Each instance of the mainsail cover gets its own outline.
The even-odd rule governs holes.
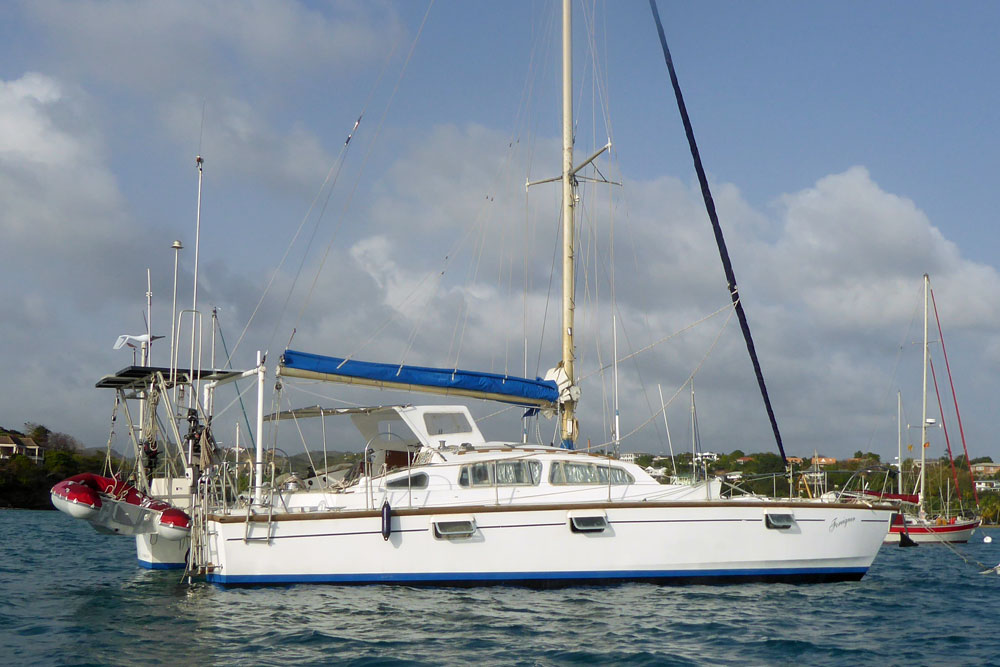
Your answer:
[[[492,400],[528,407],[556,409],[559,394],[556,382],[548,380],[530,379],[507,375],[447,368],[436,368],[360,361],[290,350],[285,350],[281,360],[281,374],[287,376],[363,385],[389,389],[397,389]]]

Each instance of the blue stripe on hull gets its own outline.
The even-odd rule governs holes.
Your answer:
[[[735,583],[768,582],[806,583],[860,580],[869,569],[864,567],[849,568],[794,568],[690,571],[686,570],[586,572],[430,573],[405,573],[238,575],[230,576],[215,574],[206,575],[207,581],[221,585],[252,585],[312,583],[347,584],[394,584],[446,586],[513,585],[543,587],[557,587],[578,584],[589,585],[631,582],[674,583]]]
[[[185,567],[185,563],[173,563],[157,562],[155,563],[139,559],[138,562],[141,567],[146,569],[155,570],[182,569]]]

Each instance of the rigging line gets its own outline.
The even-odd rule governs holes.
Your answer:
[[[232,355],[238,349],[253,320],[270,290],[281,268],[284,264],[305,224],[311,216],[324,190],[333,177],[333,182],[329,188],[310,240],[310,245],[315,235],[341,171],[352,138],[366,112],[396,50],[394,44],[374,84],[370,90],[360,115],[348,135],[338,155],[313,199],[288,245],[282,258],[272,275],[240,336],[235,344]],[[283,317],[305,260],[304,255],[281,311]],[[308,303],[316,283],[315,279],[296,320],[300,321],[306,305]],[[267,348],[274,339],[282,317],[278,317]]]
[[[418,30],[411,44],[410,48],[376,128],[371,142],[359,168],[357,179],[343,206],[343,215],[349,210],[360,185],[362,175],[374,151],[374,145],[380,135],[391,107],[416,48],[435,0],[430,0]],[[305,300],[306,305],[310,301],[331,251],[335,237],[334,233],[328,243],[318,266],[311,286]],[[375,90],[374,86],[369,96],[369,102]],[[388,58],[383,73],[388,66]],[[350,136],[344,146],[349,144]],[[381,80],[382,74],[380,74],[379,81]]]
[[[975,487],[975,480],[972,471],[972,467],[971,460],[968,453],[965,436],[956,395],[949,362],[943,337],[943,332],[938,314],[933,288],[930,288],[930,294],[943,354],[952,395],[964,453],[966,458],[966,463],[968,467],[975,501],[978,509],[979,503],[978,493]]]
[[[234,346],[232,354],[236,353],[252,323],[270,291],[302,230],[312,213],[322,193],[335,171],[339,174],[339,168],[347,148],[347,143],[342,148],[337,158],[331,167],[324,181],[299,224],[278,264],[273,271],[255,307]],[[276,334],[277,324],[269,339],[273,340]],[[231,363],[231,355],[227,359],[227,364]],[[276,318],[276,322],[280,323],[280,318]],[[283,306],[282,313],[285,311]]]
[[[304,268],[308,253],[308,249],[312,246],[340,176],[341,171],[346,161],[346,156],[352,137],[359,127],[364,115],[364,111],[362,111],[344,142],[342,149],[342,157],[336,167],[336,173],[326,192],[326,196],[317,215],[309,238],[305,244],[306,251],[302,253],[299,263],[292,282],[288,289],[286,299],[278,316],[275,321],[275,326],[269,341],[273,341],[298,282]],[[306,308],[311,298],[312,290],[315,286],[315,281],[300,308],[293,326],[293,332],[301,321]]]
[[[619,441],[624,441],[637,433],[643,429],[652,421],[658,418],[687,385],[692,381],[715,348],[729,324],[736,309],[726,306],[731,309],[729,315],[713,341],[711,345],[694,370],[689,375],[685,381],[666,402],[662,404],[662,407],[658,410],[645,421],[626,434],[618,437]],[[613,444],[612,442],[607,442],[596,446],[595,449],[605,448]]]
[[[956,487],[956,492],[959,492],[959,487],[957,474],[954,463],[954,459],[949,437],[938,385],[932,359],[928,353],[928,360],[933,382],[938,405],[941,422],[946,444],[952,476]]]
[[[541,360],[545,337],[546,325],[548,320],[547,315],[552,298],[552,293],[557,263],[559,256],[559,239],[561,235],[562,223],[562,214],[560,214],[555,229],[555,241],[552,246],[553,250],[550,268],[549,282],[546,294],[546,298],[543,313],[538,352],[536,362],[535,373],[538,374],[542,365]]]
[[[533,265],[533,252],[536,244],[530,242],[530,232],[536,228],[531,225],[530,200],[527,186],[524,190],[524,243],[525,251],[522,256],[523,268],[522,317],[523,352],[523,375],[528,376],[528,306],[530,279],[529,267]],[[538,54],[544,41],[542,36],[547,34],[551,37],[555,21],[555,12],[551,10],[548,14],[548,28],[542,28],[536,33],[536,22],[532,21],[532,32],[533,36],[526,82],[518,108],[523,119],[529,119],[529,103],[533,99],[535,84],[540,76],[539,72],[543,68],[547,69],[548,59],[541,59],[542,67],[538,67]],[[530,174],[533,162],[534,148],[533,134],[529,124],[525,122],[526,134],[525,174]],[[542,340],[538,341],[540,349]]]
[[[487,243],[487,226],[485,220],[476,225],[478,231],[473,263],[471,269],[471,273],[466,284],[473,284],[477,279]],[[472,308],[469,302],[470,294],[465,294],[465,306],[456,321],[458,336],[455,347],[454,368],[458,367],[467,327]]]
[[[256,437],[250,424],[245,405],[242,399],[242,393],[239,389],[239,382],[234,380],[234,385],[236,389],[240,402],[241,409],[250,439],[252,445],[256,446],[254,440]],[[220,322],[218,330],[219,336],[227,359],[223,367],[232,369],[231,358],[222,330]]]
[[[725,311],[730,311],[730,317],[735,309],[733,304],[729,303],[698,320],[659,339],[648,345],[618,359],[619,363],[633,358],[685,332],[690,330],[711,319]],[[592,376],[595,374],[609,369],[611,365],[606,365],[592,371],[579,379],[582,381]]]
[[[520,406],[510,405],[483,416],[476,419],[477,422],[481,422],[506,413],[516,409],[520,409]]]
[[[470,232],[465,234],[444,257],[446,268],[440,271],[435,270],[427,272],[406,295],[390,306],[390,313],[368,338],[360,346],[355,348],[350,354],[346,355],[345,360],[353,359],[357,354],[377,339],[378,335],[388,326],[397,320],[404,304],[410,302],[413,295],[417,293],[430,278],[434,277],[439,283],[447,271],[447,266],[456,252],[463,246]],[[437,287],[429,289],[431,294],[436,293]],[[411,330],[411,339],[415,332]],[[426,313],[421,317],[427,317]]]
[[[642,371],[642,367],[639,363],[637,353],[630,356],[633,361],[636,375],[638,379],[643,398],[649,411],[653,410],[653,404],[650,399],[643,375]],[[632,350],[632,342],[624,322],[622,322],[622,332],[625,338],[626,348]],[[657,437],[659,437],[659,421],[654,421],[654,429],[657,433]],[[619,313],[619,319],[622,320],[620,311],[615,310]]]
[[[600,101],[600,105],[594,105],[594,109],[600,107],[609,139],[610,137],[610,120],[609,97],[607,93],[607,64],[606,60],[608,49],[598,50],[597,37],[597,23],[596,6],[592,7],[588,14],[586,2],[583,7],[583,14],[585,30],[590,48],[592,75],[592,80],[595,84],[592,90]],[[605,54],[605,68],[601,69],[597,56],[600,51]],[[607,30],[606,21],[607,13],[605,12],[604,30],[605,36],[604,43],[607,43]],[[596,135],[596,123],[592,124]]]
[[[243,399],[244,395],[251,391],[256,389],[255,385],[251,383],[246,386],[242,391],[239,391],[237,397],[232,400],[223,409],[213,411],[212,419],[214,420],[223,415],[238,402],[243,407]],[[251,434],[251,444],[253,444],[252,433]],[[243,416],[246,417],[245,411]]]
[[[892,391],[896,386],[896,379],[903,351],[918,316],[920,308],[920,302],[915,299],[910,322],[898,347],[893,368],[887,388],[878,405],[878,413],[884,410]],[[868,450],[871,451],[874,440],[879,424],[873,425],[868,444]],[[922,300],[922,285],[920,289],[921,298]]]
[[[512,252],[508,258],[507,267],[507,303],[513,305],[514,301],[514,281],[513,277],[514,269],[514,255]],[[505,328],[504,365],[504,375],[510,374],[510,354],[511,337],[509,328]]]
[[[293,383],[287,382],[283,385],[285,389],[295,391],[310,396],[318,398],[335,403],[338,403],[348,407],[361,407],[359,403],[331,397],[326,394],[306,390],[298,383]],[[324,386],[328,383],[320,381],[315,381],[316,384],[323,384]]]
[[[334,190],[339,179],[340,173],[346,160],[346,153],[349,149],[350,143],[369,107],[376,91],[380,86],[398,46],[396,42],[390,50],[376,79],[369,91],[368,96],[352,129],[346,138],[342,147],[342,153],[344,158],[337,167],[337,171],[328,189],[320,211],[317,216],[310,238],[305,247],[310,248],[317,233]],[[301,320],[314,292],[326,255],[323,259],[297,315],[295,322],[296,327]],[[302,271],[308,253],[303,253],[294,281],[288,292],[288,300],[290,298],[298,278]],[[335,229],[327,248],[327,254],[332,245],[336,230]],[[273,341],[281,316],[276,321],[276,327],[271,339]],[[320,190],[321,193],[329,179],[329,175]],[[312,209],[311,205],[310,214]],[[283,307],[282,316],[284,311]]]
[[[198,150],[197,155],[202,155],[202,149],[205,119],[207,103],[207,99],[203,98],[203,104],[199,131]]]
[[[778,425],[770,401],[744,309],[741,302],[735,277],[712,196],[695,139],[691,122],[685,105],[656,4],[656,0],[649,0],[664,57],[687,138],[708,214],[711,221],[727,280],[730,293],[751,360],[779,452],[784,466],[788,465]]]
[[[309,447],[301,428],[298,417],[293,409],[292,414],[292,420],[295,426],[304,450],[308,459],[310,468],[315,471],[316,467],[311,455]],[[287,402],[290,409],[292,408],[291,402]],[[325,450],[325,442],[324,444],[324,452]]]
[[[478,276],[489,238],[490,223],[494,215],[493,203],[494,197],[488,195],[477,214],[477,242],[475,254],[475,260],[467,284],[474,283]],[[504,160],[497,168],[492,178],[493,184],[504,182],[503,175],[510,173],[516,146],[519,147],[518,131],[515,131],[508,142],[508,149]],[[499,258],[497,282],[498,288],[503,286],[504,258],[508,240],[507,226],[503,225],[500,229],[501,234],[498,245],[500,249],[498,253]],[[465,334],[471,309],[467,309],[462,318],[461,334],[455,352],[454,365],[459,366],[461,351],[463,347]],[[509,347],[509,330],[504,330],[505,344]],[[505,359],[505,371],[509,370],[509,362]],[[509,280],[512,285],[512,267]],[[522,101],[526,94],[522,91]],[[488,211],[483,216],[483,210]],[[531,80],[529,67],[529,81]],[[522,112],[519,108],[518,115]],[[520,124],[516,120],[515,125]]]

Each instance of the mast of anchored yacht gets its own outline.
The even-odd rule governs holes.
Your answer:
[[[925,272],[923,277],[924,283],[924,311],[923,334],[923,362],[922,395],[921,447],[921,468],[920,473],[919,514],[922,519],[925,514],[926,471],[927,425],[927,364],[929,351],[928,346],[928,299],[929,277]]]
[[[901,391],[897,391],[897,428],[898,432],[897,481],[897,489],[899,494],[903,494],[903,484],[902,467],[903,463],[902,452],[902,412]]]
[[[560,391],[560,434],[562,446],[572,449],[578,436],[578,423],[576,417],[576,409],[579,398],[579,388],[575,383],[574,315],[575,311],[575,211],[577,179],[575,175],[612,146],[610,141],[581,163],[574,166],[573,148],[574,144],[572,96],[572,38],[571,0],[563,0],[563,24],[562,113],[563,159],[561,176],[527,183],[526,187],[558,181],[562,182],[562,226],[563,248],[562,275],[562,357],[559,367],[565,378],[556,373]]]
[[[575,307],[575,274],[574,257],[575,235],[574,217],[575,205],[575,181],[573,159],[572,56],[572,29],[571,0],[563,0],[563,25],[562,114],[563,154],[562,187],[563,211],[563,267],[562,362],[570,387],[569,397],[562,402],[561,433],[563,446],[572,448],[577,435],[576,406],[574,365],[575,353],[573,334]]]

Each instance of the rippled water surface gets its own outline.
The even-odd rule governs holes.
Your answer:
[[[416,664],[598,664],[669,665],[748,664],[913,665],[1000,664],[1000,643],[996,624],[1000,614],[1000,575],[980,575],[976,561],[992,566],[1000,562],[1000,538],[986,545],[980,530],[969,544],[950,548],[928,545],[907,549],[885,545],[868,575],[857,583],[806,585],[659,586],[642,584],[543,591],[502,587],[459,589],[446,588],[301,586],[270,588],[222,589],[206,584],[182,585],[178,572],[141,570],[136,564],[133,540],[103,535],[59,512],[0,511],[0,654],[5,664]]]

